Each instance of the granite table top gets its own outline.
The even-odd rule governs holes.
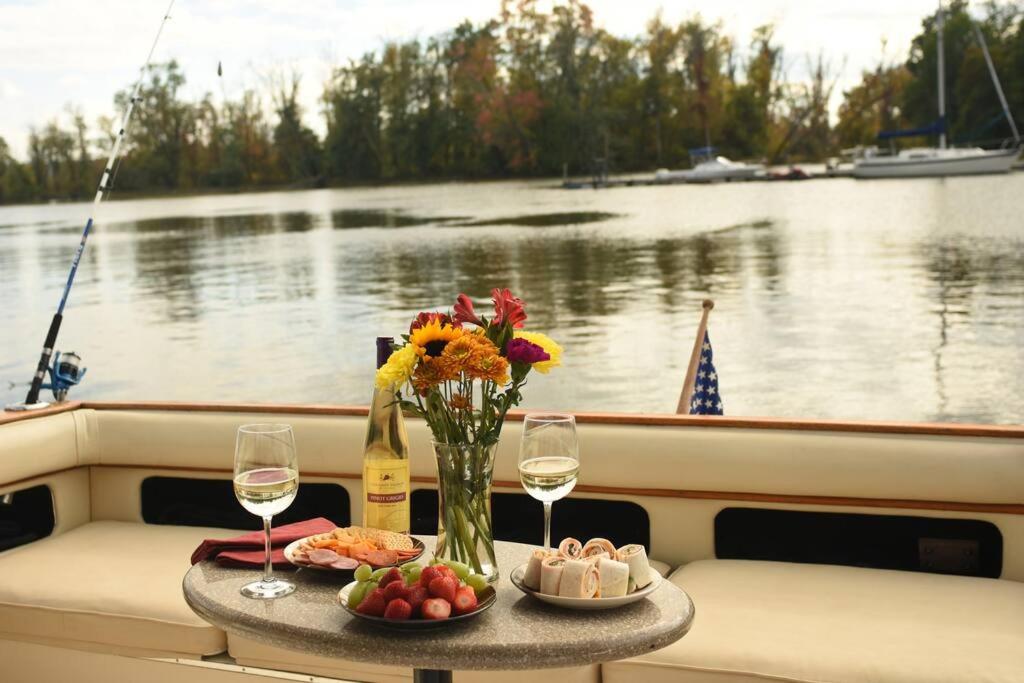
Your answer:
[[[222,567],[208,560],[193,566],[183,578],[183,591],[187,602],[198,615],[227,632],[274,646],[333,658],[425,669],[458,670],[519,670],[582,665],[633,657],[662,648],[685,636],[694,618],[694,607],[687,593],[666,580],[646,599],[615,610],[579,611],[548,605],[520,592],[508,578],[511,570],[526,561],[533,546],[496,541],[496,553],[500,573],[496,604],[474,619],[445,628],[420,631],[401,631],[379,627],[350,616],[338,603],[337,594],[347,581],[331,573],[306,569],[280,573],[298,586],[290,596],[272,600],[247,599],[238,592],[241,586],[260,577],[261,571]],[[435,537],[419,536],[429,549],[420,561],[428,561]]]

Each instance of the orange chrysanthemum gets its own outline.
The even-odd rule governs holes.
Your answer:
[[[497,347],[490,343],[490,348],[476,360],[467,366],[466,373],[474,379],[489,380],[501,385],[509,382],[508,367],[508,361],[498,353]]]
[[[418,364],[413,374],[412,383],[416,391],[421,395],[425,395],[431,389],[446,381],[457,378],[457,373],[454,373],[443,364],[435,361],[426,361]]]
[[[439,361],[443,363],[446,367],[458,373],[462,372],[496,347],[488,339],[471,334],[467,334],[448,343]]]
[[[470,398],[462,394],[454,394],[449,401],[450,407],[455,410],[466,410],[471,409],[472,405]]]

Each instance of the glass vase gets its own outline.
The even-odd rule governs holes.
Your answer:
[[[438,527],[435,554],[439,558],[466,563],[474,573],[483,574],[490,583],[498,580],[498,569],[495,557],[491,511],[491,490],[496,444],[488,446],[469,444],[445,444],[434,442],[433,446],[437,462],[439,501]]]

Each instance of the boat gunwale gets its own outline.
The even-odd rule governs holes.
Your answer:
[[[580,411],[573,412],[578,423],[650,426],[838,432],[1024,439],[1024,425],[1004,425],[990,424],[806,419],[786,417],[740,417]],[[69,412],[79,408],[106,411],[200,412],[281,414],[367,417],[368,406],[309,404],[235,403],[152,401],[73,401],[34,411],[0,413],[0,424]],[[508,413],[508,420],[521,421],[524,415],[537,410],[513,410]]]

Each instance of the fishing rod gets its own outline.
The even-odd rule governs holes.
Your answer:
[[[112,188],[115,166],[118,162],[121,148],[134,108],[138,101],[143,81],[164,28],[169,18],[175,0],[170,0],[144,64],[141,69],[126,108],[116,137],[92,203],[90,214],[85,224],[79,245],[73,258],[69,274],[56,312],[53,317],[45,339],[37,368],[24,403],[8,406],[8,410],[27,410],[46,406],[39,402],[39,394],[53,354],[57,336],[62,322],[63,313],[86,243],[94,222],[95,209]],[[68,375],[61,375],[56,367],[52,371],[55,390],[61,381],[67,382]],[[76,375],[72,384],[81,378],[76,369]],[[63,391],[65,395],[68,387],[64,385]]]

